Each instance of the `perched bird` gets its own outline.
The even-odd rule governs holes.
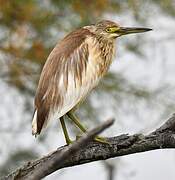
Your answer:
[[[119,36],[135,33],[140,33],[152,30],[148,28],[135,28],[122,27],[117,23],[107,20],[102,21],[95,24],[96,25],[85,26],[74,31],[69,34],[57,44],[50,54],[43,68],[36,93],[35,100],[35,109],[32,124],[32,134],[35,135],[40,134],[43,129],[47,125],[50,120],[59,119],[61,123],[67,144],[71,143],[66,127],[64,118],[66,115],[79,127],[81,131],[86,132],[86,128],[81,124],[79,120],[74,114],[76,107],[84,100],[94,87],[98,85],[99,81],[107,72],[114,58],[115,52],[115,41]],[[96,140],[103,142],[102,138],[97,137]]]

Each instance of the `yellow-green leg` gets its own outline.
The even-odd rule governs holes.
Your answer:
[[[70,112],[67,113],[68,117],[72,120],[81,131],[85,133],[87,132],[87,129],[83,126],[78,118],[79,117],[77,117],[73,114],[74,113],[70,111]],[[102,143],[107,143],[108,145],[108,143],[105,138],[97,136],[96,135],[95,140]]]
[[[77,128],[78,126],[80,130],[85,133],[87,132],[87,129],[81,124],[79,119],[71,112],[71,111],[67,113],[68,117],[74,122],[75,125],[76,123]]]
[[[65,138],[67,145],[71,144],[72,142],[69,137],[68,133],[64,119],[64,117],[63,115],[60,119],[60,120],[62,127]]]

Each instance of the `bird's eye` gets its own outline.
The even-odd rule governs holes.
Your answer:
[[[106,28],[106,32],[110,33],[111,32],[112,32],[111,28]]]
[[[107,29],[106,27],[106,32],[111,33],[116,33],[119,29],[119,27],[108,27]]]

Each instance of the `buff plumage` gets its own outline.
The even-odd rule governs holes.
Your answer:
[[[64,39],[60,41],[52,51],[49,56],[43,68],[40,78],[38,87],[36,92],[35,101],[35,110],[33,118],[32,127],[32,133],[35,135],[40,134],[43,128],[47,125],[49,121],[61,118],[68,114],[79,128],[85,133],[85,129],[80,123],[71,113],[75,107],[83,101],[91,91],[97,85],[99,81],[107,72],[114,58],[115,52],[115,39],[120,36],[126,34],[132,33],[143,32],[150,30],[146,28],[121,28],[118,24],[111,21],[104,21],[98,22],[96,25],[86,26],[76,30],[67,35]],[[65,134],[67,134],[63,120],[62,121],[62,126]]]

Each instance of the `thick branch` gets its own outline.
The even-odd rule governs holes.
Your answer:
[[[111,144],[103,144],[92,141],[86,144],[78,146],[82,148],[80,148],[75,150],[65,158],[63,158],[61,163],[55,163],[53,167],[47,172],[45,176],[50,174],[58,170],[63,168],[82,164],[99,160],[104,160],[110,158],[141,152],[153,150],[158,149],[171,148],[175,148],[175,113],[171,118],[167,120],[165,124],[155,131],[149,134],[150,135],[137,134],[130,136],[125,134],[115,137],[108,138],[108,142]],[[55,161],[54,159],[61,154],[71,147],[64,146],[59,148],[55,151],[37,160],[32,162],[28,162],[27,164],[3,179],[7,180],[12,179],[29,179],[36,172],[43,167],[48,168],[48,163],[51,161]]]

